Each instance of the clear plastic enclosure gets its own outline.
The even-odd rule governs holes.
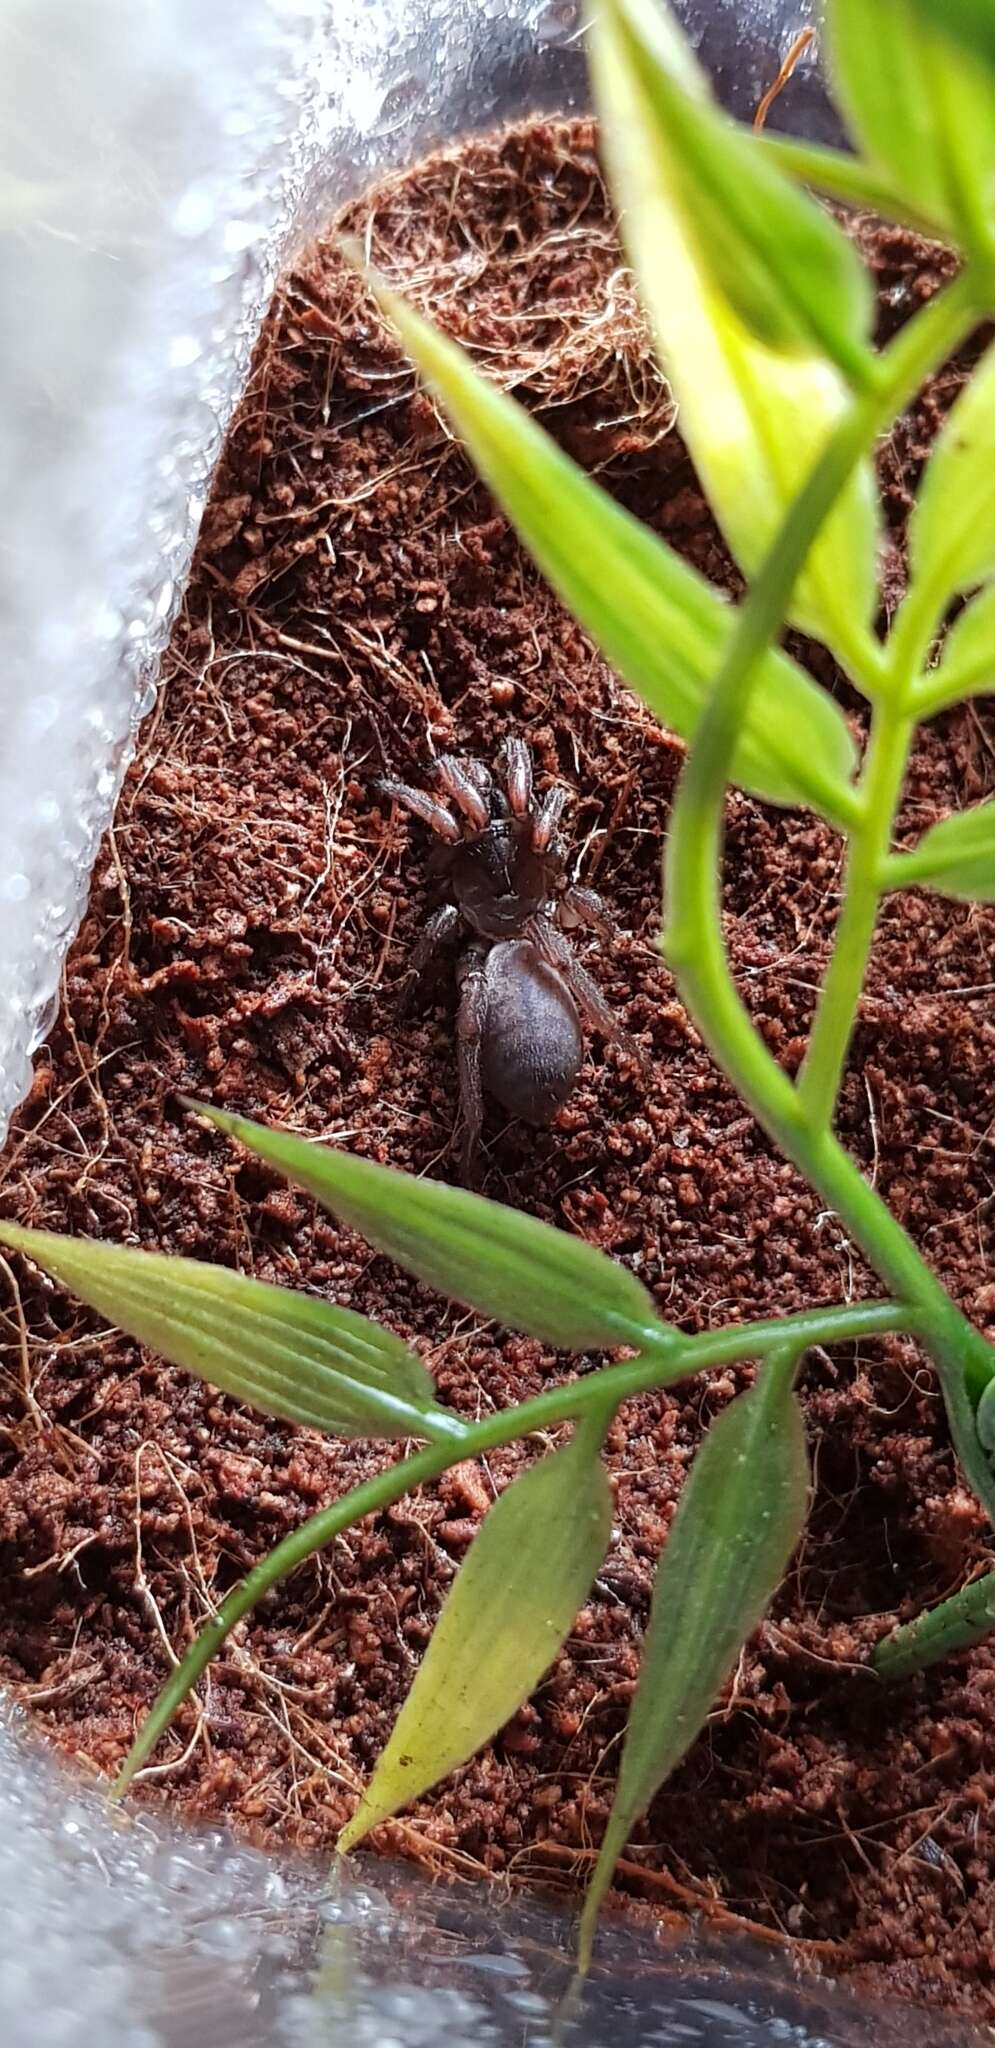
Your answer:
[[[2,282],[0,333],[0,458],[6,485],[0,568],[0,1131],[25,1090],[138,723],[154,701],[155,670],[185,578],[209,479],[275,277],[291,243],[374,175],[445,139],[530,112],[583,106],[585,81],[578,0],[159,0],[153,8],[124,0],[7,0],[0,86]],[[333,1885],[326,1871],[277,1865],[216,1835],[185,1835],[156,1820],[112,1815],[98,1789],[76,1785],[10,1716],[0,1722],[0,2007],[9,2048],[92,2042],[103,2048],[277,2048],[277,2044],[504,2044],[535,2048],[554,2039],[555,2009],[569,1978],[571,1920],[540,1900],[434,1887],[366,1858]],[[903,2011],[866,2013],[849,1992],[800,1982],[778,1956],[610,1918],[587,1999],[558,2038],[579,2048],[692,2044],[967,2042],[975,2033]],[[748,113],[813,7],[809,0],[685,0],[680,11],[731,107]],[[777,115],[814,136],[833,132],[815,66],[805,63]]]

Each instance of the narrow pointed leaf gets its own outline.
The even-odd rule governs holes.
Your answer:
[[[976,59],[995,72],[995,13],[990,0],[913,0],[914,9],[921,19],[937,27]]]
[[[857,386],[865,382],[873,364],[867,343],[873,319],[870,283],[854,248],[832,217],[783,176],[751,132],[735,125],[716,104],[671,15],[653,0],[604,0],[600,12],[611,18],[612,32],[656,129],[650,146],[665,137],[669,183],[700,266],[755,338],[786,354],[825,354]]]
[[[261,1283],[224,1267],[22,1228],[0,1224],[0,1242],[23,1253],[120,1328],[182,1368],[263,1413],[344,1437],[458,1436],[461,1424],[435,1402],[432,1382],[420,1359],[390,1332],[363,1317],[300,1293]]]
[[[511,1484],[488,1513],[451,1588],[406,1701],[357,1812],[339,1839],[341,1851],[355,1846],[367,1832],[457,1769],[498,1732],[531,1694],[560,1649],[606,1552],[611,1526],[611,1495],[595,1442],[582,1432],[565,1448],[543,1459]]]
[[[786,1347],[771,1356],[751,1390],[734,1401],[709,1429],[687,1480],[657,1574],[640,1675],[626,1733],[615,1800],[584,1909],[581,1932],[582,1965],[589,1960],[597,1912],[631,1829],[699,1732],[742,1647],[763,1614],[778,1585],[803,1527],[808,1497],[808,1464],[800,1409],[792,1384],[798,1351]]]
[[[927,582],[939,614],[956,593],[995,575],[995,348],[992,344],[950,412],[927,464],[908,531],[913,580]]]
[[[947,634],[938,666],[923,677],[917,694],[916,709],[929,712],[978,694],[995,692],[995,583],[991,583],[964,607]]]
[[[669,100],[679,85],[693,98],[705,91],[698,70],[671,17],[650,0],[610,0],[594,14],[591,29],[592,78],[608,166],[625,239],[666,370],[680,405],[680,424],[707,495],[746,573],[756,570],[850,398],[840,371],[815,344],[788,354],[753,332],[723,286],[693,224],[692,167],[647,83],[655,76]],[[876,602],[877,499],[868,463],[858,468],[823,528],[796,588],[792,618],[847,656],[866,629]]]
[[[200,1104],[189,1105],[280,1171],[427,1285],[504,1324],[562,1346],[579,1350],[676,1341],[676,1332],[657,1319],[651,1299],[639,1281],[622,1266],[581,1239],[500,1204],[443,1183],[415,1177]]]
[[[886,866],[886,886],[895,889],[917,885],[965,902],[995,902],[995,801],[950,816],[931,829],[910,853],[892,856]]]
[[[980,1443],[990,1462],[995,1466],[995,1381],[991,1381],[983,1391],[977,1407],[975,1416],[977,1432]]]
[[[986,239],[983,223],[995,201],[995,72],[971,50],[970,0],[940,0],[934,9],[927,0],[832,0],[828,19],[830,56],[837,94],[853,134],[867,157],[943,232],[967,246]],[[991,30],[990,0],[984,0]]]
[[[759,137],[763,150],[788,175],[806,187],[840,200],[849,205],[872,210],[885,219],[907,225],[926,235],[935,234],[936,225],[905,190],[899,191],[888,172],[847,150],[807,141],[792,135],[765,129]]]
[[[543,573],[623,678],[664,725],[691,740],[734,623],[734,613],[711,586],[640,522],[614,503],[522,409],[478,373],[466,355],[374,279],[370,281],[416,364],[437,394],[481,473],[497,496]],[[764,657],[734,763],[735,779],[770,802],[806,804],[837,820],[848,810],[856,750],[838,706],[784,655],[773,651]]]

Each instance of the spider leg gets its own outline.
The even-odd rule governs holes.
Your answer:
[[[573,883],[565,890],[559,902],[560,913],[565,913],[562,920],[568,929],[577,926],[590,927],[604,940],[611,940],[617,935],[603,900],[596,891]]]
[[[453,935],[461,921],[459,909],[453,904],[443,904],[430,914],[421,929],[414,945],[398,1005],[399,1014],[403,1016],[410,1008],[426,970],[440,946]]]
[[[400,804],[426,824],[441,837],[451,843],[459,843],[462,837],[458,823],[444,806],[424,792],[403,783],[389,779],[381,779],[376,786],[379,793]]]
[[[465,774],[484,798],[489,800],[493,792],[493,778],[485,763],[476,757],[470,756],[465,758],[462,764]]]
[[[453,755],[445,754],[438,757],[435,763],[435,772],[445,794],[455,802],[470,825],[477,831],[485,830],[490,821],[490,807],[478,784],[479,764],[474,764],[474,770]]]
[[[533,787],[533,767],[531,753],[526,743],[519,736],[509,735],[503,742],[498,758],[499,771],[504,777],[508,800],[512,814],[516,816],[528,816],[531,810]]]
[[[530,920],[529,933],[545,958],[560,971],[587,1021],[618,1047],[625,1058],[638,1067],[645,1080],[653,1076],[652,1064],[639,1044],[619,1021],[599,988],[577,957],[564,935],[544,916]]]
[[[532,844],[534,852],[541,853],[548,850],[555,836],[560,819],[567,802],[568,793],[564,785],[554,785],[546,794],[532,818]]]
[[[463,956],[458,971],[461,991],[458,1015],[457,1040],[460,1104],[463,1128],[460,1158],[460,1179],[467,1185],[475,1179],[475,1167],[483,1121],[483,1103],[480,1056],[481,1040],[487,1019],[486,945],[477,944],[469,947]]]

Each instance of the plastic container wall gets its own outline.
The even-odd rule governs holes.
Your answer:
[[[375,174],[436,142],[528,112],[581,106],[586,92],[577,0],[375,0],[95,0],[6,0],[0,95],[0,463],[5,482],[0,579],[0,1128],[27,1086],[91,870],[182,587],[213,463],[247,367],[263,310],[290,241]],[[76,1787],[16,1724],[0,1717],[0,2009],[8,2048],[53,2048],[87,2039],[105,2048],[307,2048],[487,2044],[546,2048],[569,1971],[570,1924],[538,1904],[434,1887],[368,1862],[332,1896],[325,1873],[275,1864],[215,1834],[188,1836],[160,1821],[112,1819],[97,1789]],[[565,2038],[570,2048],[761,2047],[766,2043],[967,2044],[974,2032],[877,2008],[868,2016],[845,1994],[807,1989],[752,1955],[708,1949],[697,1937],[662,1953],[651,1934],[615,1925],[586,2003]],[[811,0],[686,0],[680,11],[730,106],[748,113],[811,9]],[[812,135],[831,132],[815,69],[798,75],[781,110]]]
[[[213,463],[244,376],[263,310],[290,239],[377,173],[434,143],[530,110],[576,107],[586,93],[578,0],[210,0],[164,0],[145,8],[126,0],[7,0],[1,90],[0,470],[6,482],[0,537],[0,1136],[30,1081],[30,1056],[47,1030],[66,946],[78,923],[92,865],[184,582]],[[681,11],[731,106],[748,112],[813,0],[688,0]],[[792,85],[793,116],[820,133],[827,116],[811,65]]]

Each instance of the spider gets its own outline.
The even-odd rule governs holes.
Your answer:
[[[615,1017],[602,994],[574,953],[563,931],[585,925],[606,941],[615,935],[604,905],[595,892],[568,881],[565,848],[557,830],[568,793],[556,784],[539,801],[534,797],[532,755],[522,738],[507,738],[496,765],[502,788],[481,761],[444,754],[434,761],[435,778],[459,816],[440,798],[396,780],[381,780],[379,790],[428,825],[444,843],[430,860],[444,898],[427,918],[414,948],[401,1006],[407,1007],[439,945],[463,928],[470,930],[459,956],[458,1069],[463,1131],[461,1178],[472,1180],[482,1128],[484,1087],[510,1115],[536,1126],[547,1125],[572,1091],[583,1057],[582,1017],[605,1034],[646,1074],[649,1062]]]

